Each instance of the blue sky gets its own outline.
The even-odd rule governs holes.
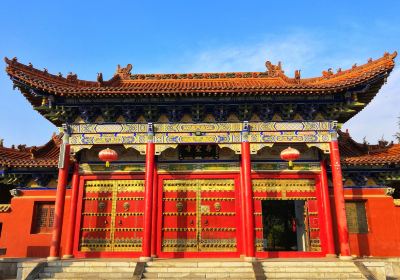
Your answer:
[[[96,72],[102,72],[105,79],[111,78],[118,64],[133,63],[133,73],[203,72],[216,71],[264,71],[267,58],[273,62],[282,61],[286,74],[292,76],[295,69],[302,69],[302,77],[319,76],[324,69],[348,68],[355,63],[364,64],[369,57],[378,58],[386,51],[400,50],[400,1],[227,1],[223,0],[213,1],[96,1],[3,1],[0,5],[0,57],[18,57],[22,63],[32,62],[38,69],[47,68],[52,73],[76,72],[81,79],[96,80]],[[11,82],[4,71],[0,71],[0,138],[5,138],[5,145],[24,143],[31,145],[39,145],[45,143],[56,129],[52,124],[36,113],[18,91],[13,91]],[[383,136],[390,141],[397,130],[397,119],[400,115],[400,72],[397,66],[381,91],[371,104],[345,125],[356,140],[362,141],[364,135],[369,142],[375,142]]]

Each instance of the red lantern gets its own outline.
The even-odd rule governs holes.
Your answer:
[[[118,160],[118,154],[116,151],[109,148],[107,148],[105,149],[100,151],[98,155],[99,159],[106,162],[106,167],[108,167],[110,166],[110,162]]]
[[[298,159],[300,157],[300,153],[297,149],[291,148],[289,145],[289,147],[285,149],[280,153],[280,157],[281,159],[289,162],[288,164],[290,169],[294,168],[293,167],[293,161]]]

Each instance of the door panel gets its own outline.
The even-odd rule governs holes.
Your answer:
[[[114,252],[141,251],[142,238],[143,232],[143,216],[144,180],[93,180],[91,181],[86,181],[84,188],[81,224],[81,232],[79,244],[79,250],[83,252]]]
[[[309,243],[309,250],[314,252],[318,252],[321,251],[320,231],[319,222],[318,209],[317,200],[308,200],[305,205],[306,217],[308,226],[307,228],[309,232],[308,231]]]
[[[163,213],[162,244],[162,248],[163,252],[198,252],[197,239],[197,183],[193,181],[175,180],[164,180],[163,187],[163,205],[162,209]]]
[[[214,184],[214,186],[210,188],[210,182],[202,182],[200,186],[200,197],[201,233],[199,241],[201,251],[215,252],[216,251],[237,251],[236,232],[236,222],[235,199],[234,180],[225,180],[225,185]]]
[[[81,223],[81,230],[80,251],[86,252],[95,251],[111,251],[111,223],[112,201],[112,192],[113,184],[109,182],[87,181],[85,185],[84,192]]]
[[[235,192],[234,179],[191,179],[189,180],[163,180],[163,202],[162,213],[163,217],[162,236],[162,252],[237,252],[236,225]]]

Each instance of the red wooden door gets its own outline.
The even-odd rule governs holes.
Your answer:
[[[237,243],[236,236],[237,234],[236,223],[235,196],[234,179],[230,180],[199,180],[199,200],[198,200],[200,211],[198,211],[199,229],[199,250],[203,252],[224,252],[237,251]]]
[[[90,253],[94,253],[141,252],[143,229],[143,212],[144,184],[144,180],[90,180],[85,182],[82,199],[81,223],[79,245],[78,251]]]
[[[200,255],[204,253],[227,252],[237,252],[237,217],[235,185],[235,179],[199,179],[184,179],[180,180],[172,179],[164,179],[162,184],[163,196],[162,202],[161,253],[196,253],[193,255]]]
[[[319,221],[319,217],[317,200],[307,200],[305,204],[305,215],[306,223],[305,221],[307,234],[306,235],[309,240],[308,241],[308,250],[312,252],[320,252],[321,250],[320,230]]]

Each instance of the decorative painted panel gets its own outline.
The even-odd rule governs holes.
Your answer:
[[[163,123],[154,123],[154,130],[156,133],[171,132],[206,132],[241,131],[243,127],[243,123],[236,123],[232,122],[230,123],[173,123],[169,124]],[[311,121],[307,122],[299,121],[297,122],[293,121],[291,122],[249,122],[252,131],[293,131],[322,130],[328,131],[336,128],[336,122],[319,122]],[[76,124],[68,125],[72,134],[119,133],[147,133],[148,125],[146,124],[130,123],[132,124]]]
[[[211,163],[207,162],[185,163],[169,163],[159,162],[157,165],[157,172],[160,173],[194,172],[239,172],[240,168],[238,162],[225,162]],[[115,162],[110,165],[110,167],[106,167],[103,163],[99,164],[91,164],[83,163],[79,165],[80,171],[82,173],[88,174],[105,173],[115,172],[128,173],[133,173],[137,172],[140,173],[145,172],[144,163],[132,164],[127,164]],[[252,162],[252,170],[257,171],[270,171],[274,172],[282,170],[287,171],[287,162]],[[320,162],[296,162],[292,171],[320,171]]]
[[[223,145],[239,143],[243,141],[249,141],[256,144],[254,152],[263,147],[262,144],[294,142],[305,143],[327,143],[331,141],[332,137],[331,133],[336,127],[336,122],[259,122],[241,123],[176,123],[168,124],[156,123],[153,125],[154,129],[154,135],[150,140],[147,134],[148,125],[135,123],[131,124],[77,124],[69,125],[68,128],[71,134],[69,141],[75,152],[92,145],[120,144],[128,145],[140,151],[144,151],[144,144],[151,140],[155,143],[164,145],[187,144],[206,144],[215,143]],[[250,129],[245,133],[241,133],[245,127]],[[327,153],[326,145],[322,146]]]
[[[288,142],[307,143],[312,143],[327,142],[331,141],[331,133],[327,131],[284,131],[280,132],[250,132],[246,140],[255,143],[284,143]],[[238,143],[242,142],[242,134],[239,132],[220,132],[218,133],[204,133],[200,136],[197,136],[191,133],[162,133],[154,135],[154,143],[159,144],[178,144],[183,143],[190,144],[207,143],[205,144],[214,143],[223,144],[234,143]],[[139,134],[73,134],[69,139],[70,145],[77,145],[85,148],[81,145],[87,145],[128,144],[144,144],[148,142],[147,134],[143,133]]]
[[[143,230],[143,216],[144,180],[92,180],[85,183],[84,188],[81,223],[81,233],[79,243],[79,250],[83,252],[130,252],[141,251]]]

